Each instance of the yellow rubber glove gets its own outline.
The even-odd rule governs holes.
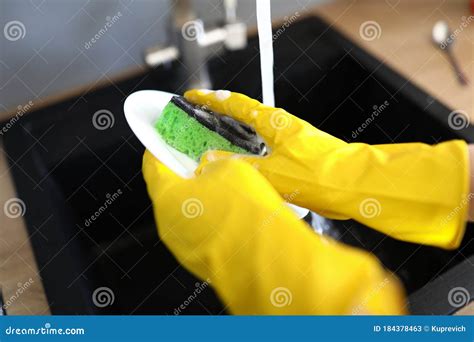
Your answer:
[[[143,172],[153,207],[160,237],[182,264],[199,278],[210,282],[232,314],[405,314],[404,295],[397,278],[386,272],[372,255],[321,237],[315,233],[288,208],[282,198],[261,174],[245,162],[236,160],[222,160],[207,164],[195,178],[183,179],[176,175],[146,151],[143,162]]]
[[[241,94],[224,91],[213,92],[197,90],[190,90],[184,96],[191,102],[203,105],[214,111],[231,116],[254,127],[270,148],[270,154],[264,157],[248,156],[235,156],[245,160],[258,169],[282,195],[292,194],[296,189],[301,193],[294,200],[295,204],[310,209],[330,218],[352,218],[395,238],[402,240],[452,249],[458,247],[463,237],[467,217],[469,184],[468,171],[468,154],[466,142],[460,141],[451,141],[432,146],[420,143],[373,145],[358,143],[347,143],[317,129],[308,123],[280,109],[269,107]],[[203,157],[203,162],[230,157],[228,152],[210,152]]]

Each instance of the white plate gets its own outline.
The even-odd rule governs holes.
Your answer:
[[[124,110],[126,119],[132,130],[144,146],[158,159],[171,170],[182,177],[187,178],[192,177],[198,164],[192,159],[167,144],[157,132],[154,125],[162,113],[164,108],[175,94],[161,91],[151,90],[142,90],[129,95],[124,104]]]
[[[161,91],[151,90],[142,90],[129,95],[124,104],[124,111],[127,122],[134,133],[143,145],[158,159],[171,170],[182,177],[186,178],[190,178],[194,176],[194,172],[198,165],[195,161],[167,144],[161,137],[156,130],[154,126],[157,120],[161,115],[164,108],[175,94]],[[307,215],[309,210],[288,204],[294,211],[301,218]]]

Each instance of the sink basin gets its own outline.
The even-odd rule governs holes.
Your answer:
[[[177,93],[184,92],[182,71],[178,64],[136,75],[113,85],[37,110],[25,117],[5,134],[4,141],[18,194],[28,207],[25,217],[52,314],[226,314],[225,309],[211,288],[202,284],[181,266],[157,236],[150,203],[141,174],[141,160],[144,149],[127,126],[122,110],[123,102],[129,93],[143,89],[156,89]],[[323,130],[345,140],[378,143],[420,141],[431,143],[458,138],[473,142],[474,128],[470,126],[461,130],[452,130],[447,123],[450,110],[358,47],[315,16],[293,24],[275,40],[275,85],[277,104]],[[455,286],[473,287],[472,272],[464,272],[469,258],[474,255],[473,228],[469,229],[459,251],[448,251],[397,241],[353,221],[324,220],[324,233],[346,243],[371,251],[391,270],[401,278],[411,296],[413,313],[450,313],[453,308],[448,306],[430,306],[425,294],[431,291],[441,294],[451,289],[439,284],[439,279],[448,274],[457,273]],[[247,49],[214,58],[208,64],[215,89],[224,88],[261,98],[259,73],[258,40],[251,38]],[[97,301],[96,291],[108,287],[109,300],[104,304]],[[376,119],[367,125],[367,116],[383,107]],[[97,115],[108,116],[105,124],[97,125]],[[198,297],[191,296],[197,287],[203,288]],[[458,267],[463,267],[464,276],[455,272]]]

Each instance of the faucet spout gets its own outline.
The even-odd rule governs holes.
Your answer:
[[[206,29],[203,21],[197,17],[193,9],[191,0],[178,0],[174,6],[173,16],[171,19],[171,39],[172,45],[167,47],[158,46],[148,50],[145,54],[145,61],[148,66],[153,68],[170,62],[174,60],[179,59],[186,73],[186,87],[191,88],[212,88],[211,82],[207,66],[207,62],[214,55],[220,52],[224,47],[230,50],[237,50],[245,48],[247,44],[247,27],[245,23],[239,21],[236,16],[237,0],[222,0],[225,16],[225,24],[211,29]]]

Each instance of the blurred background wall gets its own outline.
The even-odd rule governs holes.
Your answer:
[[[39,101],[44,97],[115,75],[142,64],[142,55],[145,48],[161,43],[166,43],[167,37],[166,30],[173,0],[0,0],[0,112],[32,100]],[[275,18],[293,14],[297,11],[302,14],[316,4],[328,0],[272,0],[272,11]],[[193,4],[200,18],[204,18],[205,22],[211,24],[224,16],[221,0],[194,0]],[[255,26],[255,0],[239,0],[238,16],[251,26]],[[4,32],[8,24],[17,20],[24,26],[20,28],[21,39],[16,40],[6,39]],[[114,16],[118,17],[104,35],[86,50],[85,46]]]

